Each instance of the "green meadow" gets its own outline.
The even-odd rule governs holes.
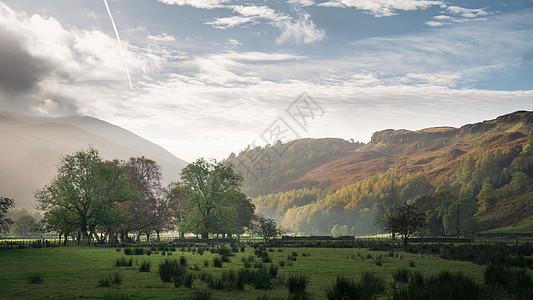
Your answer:
[[[74,298],[95,299],[190,299],[194,290],[208,290],[207,282],[198,279],[194,280],[191,288],[181,286],[176,288],[173,283],[163,283],[158,274],[158,265],[166,259],[179,259],[183,256],[187,259],[188,271],[197,276],[206,272],[214,276],[220,276],[223,271],[231,269],[237,270],[245,268],[242,258],[254,256],[254,247],[246,247],[244,252],[235,253],[221,268],[213,266],[213,258],[219,256],[206,251],[201,255],[179,248],[172,252],[152,251],[151,255],[125,255],[123,249],[92,247],[58,247],[53,248],[0,250],[0,299],[70,299]],[[273,263],[263,263],[267,268],[271,264],[278,267],[278,278],[286,278],[292,275],[304,274],[310,279],[306,291],[315,299],[324,299],[326,289],[332,285],[338,275],[359,280],[363,272],[371,272],[383,277],[388,285],[385,291],[379,298],[389,298],[392,294],[395,283],[392,276],[393,272],[400,268],[405,268],[413,272],[418,271],[425,275],[436,274],[443,270],[460,271],[477,282],[482,284],[485,267],[469,262],[445,260],[434,255],[399,252],[370,251],[365,249],[299,248],[272,248],[267,251]],[[289,294],[288,288],[281,284],[265,289],[254,289],[253,285],[246,284],[243,290],[228,288],[220,290],[212,289],[212,299],[255,299],[266,294],[271,298],[286,298]],[[117,273],[123,279],[121,284],[112,284],[108,287],[98,287],[98,280]],[[123,257],[133,262],[132,267],[115,267],[115,261]],[[139,266],[144,261],[151,261],[151,272],[139,272]],[[29,283],[29,277],[37,271],[42,277],[42,283]],[[288,260],[294,251],[297,255],[295,260]],[[209,266],[205,267],[206,260]]]

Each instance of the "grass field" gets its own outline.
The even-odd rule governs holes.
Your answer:
[[[60,247],[58,248],[0,250],[0,299],[61,299],[70,298],[103,299],[120,295],[135,299],[189,299],[193,289],[207,289],[207,284],[197,279],[194,282],[192,289],[184,287],[175,288],[172,283],[163,283],[157,274],[158,264],[166,259],[178,259],[182,256],[186,257],[190,268],[197,264],[201,269],[215,275],[221,274],[223,270],[244,268],[241,258],[254,255],[254,248],[248,247],[242,252],[231,258],[231,263],[225,263],[223,268],[212,267],[212,259],[215,255],[207,251],[202,255],[184,252],[179,249],[170,256],[164,256],[160,254],[125,256],[123,251],[118,252],[113,248],[75,247]],[[294,251],[298,253],[296,261],[292,261],[292,266],[279,267],[279,277],[294,274],[306,274],[310,280],[307,290],[316,300],[325,298],[324,290],[333,283],[337,275],[359,279],[364,271],[373,272],[384,277],[388,283],[393,283],[392,272],[399,268],[406,268],[419,271],[423,274],[435,274],[443,270],[459,271],[481,283],[485,267],[468,262],[444,260],[431,255],[408,254],[401,252],[392,256],[388,252],[370,251],[363,249],[283,248],[281,253],[276,249],[270,253],[274,265],[279,266],[279,261],[286,261],[288,255]],[[213,299],[253,299],[266,293],[272,296],[287,297],[288,289],[282,286],[264,290],[255,290],[252,286],[246,285],[244,291],[231,290],[213,291]],[[120,272],[124,279],[122,284],[109,287],[97,287],[98,278]],[[115,259],[124,257],[133,259],[133,267],[114,267]],[[35,272],[41,272],[44,281],[40,284],[29,284],[28,277]],[[139,265],[144,260],[151,260],[152,268],[150,273],[139,272]],[[381,256],[382,266],[377,265],[374,260]],[[209,260],[210,267],[204,267],[204,260]],[[414,261],[415,267],[410,266],[410,261]],[[188,272],[199,273],[190,269]],[[302,256],[303,252],[310,256]]]

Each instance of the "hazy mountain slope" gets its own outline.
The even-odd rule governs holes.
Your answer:
[[[246,149],[242,151],[236,156],[233,152],[227,160],[235,166],[237,172],[243,175],[244,179],[243,188],[245,193],[250,196],[256,196],[262,194],[267,194],[281,189],[287,183],[300,178],[309,172],[327,163],[353,154],[357,149],[363,145],[362,143],[348,141],[336,138],[315,139],[307,138],[298,140],[285,144],[268,145],[265,147],[259,147]]]
[[[61,155],[73,153],[78,150],[92,146],[98,149],[103,157],[107,159],[121,159],[125,160],[133,156],[144,156],[154,159],[162,166],[165,182],[177,179],[180,169],[185,165],[183,161],[170,155],[164,156],[165,152],[158,146],[137,136],[132,133],[96,119],[86,119],[90,124],[83,124],[79,127],[63,123],[51,123],[52,119],[47,119],[48,123],[40,123],[35,120],[27,122],[8,117],[0,117],[0,138],[2,142],[0,146],[0,195],[15,198],[17,206],[25,206],[30,210],[34,205],[33,195],[36,189],[47,183],[54,176]],[[81,129],[95,123],[100,127],[93,126],[92,131]],[[75,124],[74,117],[68,123]]]

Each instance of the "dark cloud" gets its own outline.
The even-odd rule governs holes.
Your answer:
[[[41,58],[33,56],[25,47],[21,38],[3,28],[0,28],[0,112],[4,111],[16,113],[33,114],[65,115],[76,114],[78,111],[74,100],[66,96],[55,93],[50,93],[42,89],[38,83],[49,77],[56,76],[64,76],[53,63]]]
[[[3,47],[0,47],[0,87],[6,94],[14,96],[27,93],[35,90],[38,84],[47,74],[53,70],[52,66],[44,60],[33,56],[24,48],[20,39],[14,35],[0,27],[0,43]]]

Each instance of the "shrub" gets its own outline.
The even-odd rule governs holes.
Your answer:
[[[144,252],[144,248],[137,247],[139,248],[134,248],[133,253],[135,255],[144,255],[145,251]]]
[[[215,256],[217,257],[213,257],[213,267],[217,267],[219,268],[223,267],[223,261],[221,257],[219,256]]]
[[[198,252],[199,255],[203,255],[205,250],[204,250],[203,246],[202,248],[199,248],[197,252]]]
[[[433,299],[437,294],[439,299],[480,299],[482,296],[482,288],[470,278],[465,277],[462,273],[452,273],[448,271],[444,271],[437,275],[433,275],[428,278],[422,278],[419,274],[415,274],[407,286],[394,291],[393,295],[393,299],[399,300],[406,299]]]
[[[252,272],[252,282],[255,289],[261,289],[270,287],[270,276],[268,271],[264,268],[260,268]]]
[[[311,300],[312,298],[312,296],[310,294],[306,292],[302,292],[302,293],[289,294],[288,298],[286,299],[291,300]]]
[[[272,278],[276,278],[278,273],[278,267],[274,265],[270,265],[269,272],[270,277]]]
[[[140,272],[150,272],[151,268],[151,261],[145,260],[141,262],[139,269]]]
[[[204,260],[204,267],[209,267],[209,261],[208,260]]]
[[[207,281],[209,287],[213,289],[220,290],[225,289],[226,287],[224,280],[220,277],[216,276],[210,276]]]
[[[198,264],[194,264],[194,270],[197,271],[201,271],[201,269],[199,265]]]
[[[183,256],[181,256],[179,261],[180,265],[180,266],[185,267],[187,266],[187,259]]]
[[[165,261],[160,263],[159,266],[158,273],[160,277],[160,279],[164,282],[173,282],[175,277],[176,278],[180,278],[181,280],[181,275],[185,273],[186,269],[184,267],[180,266],[177,260],[168,260],[166,259]]]
[[[292,261],[296,261],[296,256],[290,254],[290,255],[287,256],[287,260]]]
[[[285,261],[279,261],[279,265],[282,267],[286,266],[285,265]]]
[[[237,274],[237,277],[235,281],[234,287],[237,289],[241,290],[243,289],[245,284],[250,283],[252,280],[252,275],[250,270],[246,269],[240,269]]]
[[[38,272],[34,272],[28,276],[28,283],[31,284],[41,284],[43,281],[43,276],[42,274]]]
[[[122,274],[118,272],[116,272],[109,276],[110,281],[114,284],[121,285],[124,279]]]
[[[515,270],[496,265],[489,265],[486,269],[484,274],[485,282],[488,285],[492,287],[503,287],[507,293],[516,295],[521,299],[529,299],[527,295],[533,295],[533,281],[524,269]]]
[[[240,247],[240,252],[245,252],[245,247],[246,246],[242,245]]]
[[[403,268],[400,268],[393,272],[392,276],[395,282],[407,283],[408,282],[410,277],[410,273],[407,269]]]
[[[124,254],[127,255],[131,255],[133,254],[133,250],[130,248],[124,248]]]
[[[131,267],[133,263],[132,257],[131,259],[130,257],[127,261],[125,257],[119,257],[121,258],[116,258],[115,262],[115,266],[118,267],[128,266]]]
[[[242,257],[241,260],[243,263],[245,268],[249,268],[251,267],[251,263],[255,261],[255,257],[254,256],[250,256],[248,257]]]
[[[185,287],[190,288],[192,287],[195,277],[194,275],[190,273],[186,273],[184,277],[182,282]]]
[[[202,291],[195,290],[191,295],[190,299],[193,300],[211,300],[212,298],[212,292],[209,290],[200,290]]]
[[[299,293],[297,294],[304,293],[309,281],[308,277],[304,275],[291,275],[287,278],[286,282],[286,286],[288,287],[290,293],[292,294]]]
[[[411,260],[409,261],[409,265],[411,268],[415,268],[416,267],[415,262],[416,261]]]
[[[369,272],[363,272],[360,284],[360,289],[362,290],[363,298],[366,299],[376,299],[379,294],[383,293],[386,287],[385,279],[382,277]]]
[[[260,261],[255,261],[254,264],[254,268],[260,269],[258,268],[263,268],[263,263]]]
[[[363,294],[361,290],[360,285],[351,279],[345,278],[342,276],[337,276],[335,283],[325,291],[327,299],[332,300],[344,299],[345,300],[353,300],[362,299],[362,294]]]
[[[109,276],[103,276],[98,279],[97,284],[98,287],[110,287],[111,285],[111,281]]]

